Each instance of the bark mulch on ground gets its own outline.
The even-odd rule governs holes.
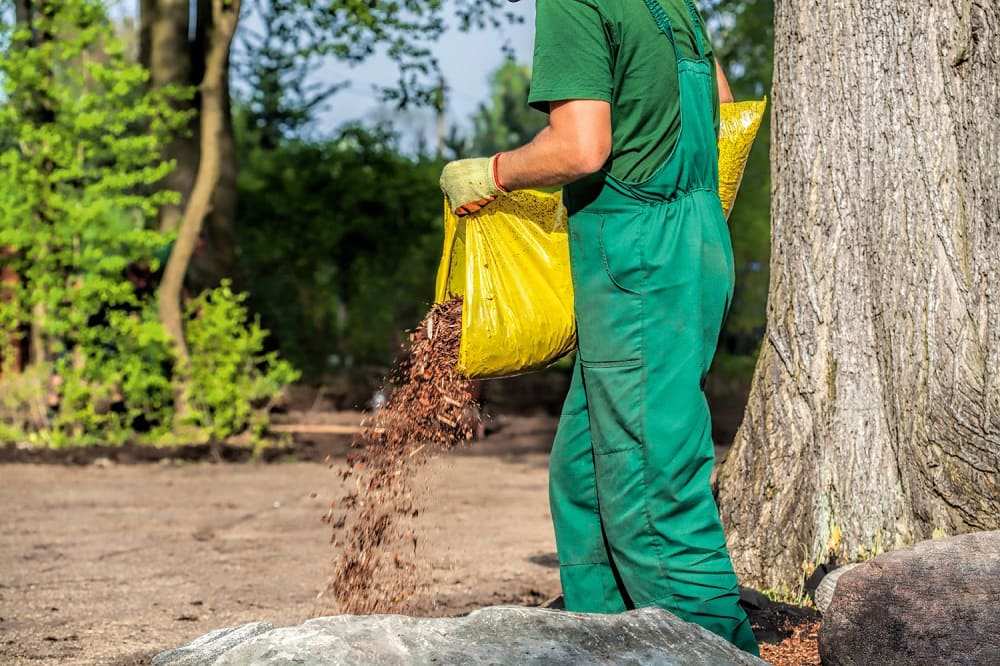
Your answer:
[[[819,621],[811,621],[790,628],[792,634],[777,644],[761,643],[761,655],[764,660],[776,666],[820,666],[821,662],[819,657],[817,637],[820,625]]]
[[[763,604],[763,607],[751,607],[747,608],[755,634],[759,641],[762,659],[776,666],[819,666],[821,662],[818,653],[817,635],[820,624],[820,615],[814,608],[771,601]]]
[[[407,353],[397,364],[388,381],[394,386],[386,405],[369,418],[341,474],[353,489],[325,517],[334,529],[334,540],[338,553],[328,590],[335,598],[341,612],[358,614],[397,612],[418,587],[414,557],[417,540],[409,522],[420,512],[414,504],[412,482],[414,471],[431,458],[470,440],[478,423],[471,382],[455,371],[461,335],[461,298],[434,306],[420,325],[411,333]]]

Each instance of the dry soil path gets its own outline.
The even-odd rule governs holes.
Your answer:
[[[248,464],[187,464],[76,466],[0,464],[0,663],[141,663],[151,654],[216,628],[259,619],[285,625],[330,611],[324,599],[316,599],[330,570],[329,529],[319,521],[331,497],[340,497],[337,475],[320,463]],[[428,498],[419,521],[420,555],[428,585],[412,602],[411,613],[425,615],[453,614],[492,603],[537,603],[558,592],[558,577],[547,504],[547,448],[552,436],[552,419],[521,419],[468,451],[434,463],[422,477]]]

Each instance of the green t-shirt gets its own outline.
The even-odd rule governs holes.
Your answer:
[[[608,168],[612,176],[635,183],[649,178],[669,155],[680,130],[680,110],[675,57],[669,41],[659,29],[643,0],[537,0],[533,68],[529,104],[548,112],[549,102],[584,99],[608,101],[612,108],[612,151]],[[669,16],[681,57],[697,57],[692,20],[684,0],[659,0]],[[703,22],[699,19],[704,48],[710,52],[711,48]]]

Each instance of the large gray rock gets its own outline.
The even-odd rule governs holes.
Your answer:
[[[1000,530],[921,542],[912,547],[887,553],[844,573],[837,582],[831,603],[824,616],[819,635],[819,648],[824,666],[855,666],[909,664],[924,666],[1000,665]]]
[[[578,666],[602,664],[654,666],[760,666],[766,663],[742,651],[699,626],[687,623],[660,609],[645,609],[614,615],[579,614],[538,608],[490,607],[459,618],[421,619],[395,615],[353,616],[346,615],[314,619],[299,625],[255,633],[233,646],[226,638],[232,635],[213,632],[184,647],[157,655],[154,666],[215,666],[257,664],[337,665],[456,664],[498,665],[559,664]],[[224,651],[215,650],[215,640],[227,640]]]

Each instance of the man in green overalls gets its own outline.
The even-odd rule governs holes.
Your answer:
[[[511,189],[564,185],[564,201],[570,214],[570,245],[579,345],[573,377],[550,457],[550,497],[567,610],[610,613],[657,605],[720,635],[750,653],[759,653],[748,619],[738,604],[738,588],[709,481],[714,462],[710,415],[702,387],[732,295],[735,274],[731,242],[718,195],[717,139],[720,92],[728,98],[728,86],[713,58],[704,24],[690,0],[538,0],[533,75],[529,103],[549,113],[549,124],[529,145],[491,157],[451,162],[442,172],[441,187],[459,214],[471,214]]]

